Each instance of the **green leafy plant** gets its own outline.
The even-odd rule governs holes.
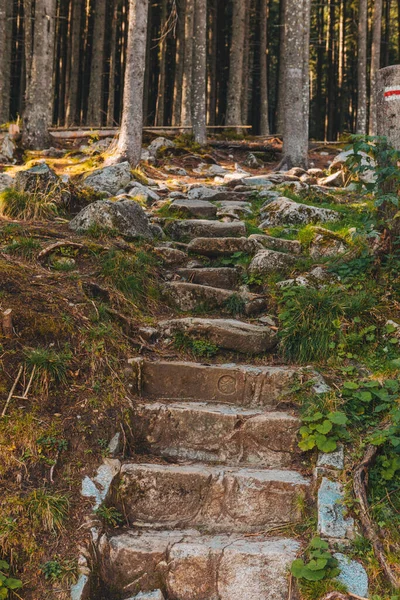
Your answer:
[[[4,560],[0,560],[0,600],[6,600],[9,596],[9,592],[22,588],[23,585],[21,580],[10,577],[9,576],[10,565]]]
[[[174,345],[178,350],[185,351],[193,353],[194,356],[211,358],[218,353],[218,346],[215,345],[202,338],[193,338],[182,332],[177,332],[174,339]]]
[[[303,579],[314,582],[326,579],[332,579],[336,577],[341,573],[338,567],[338,562],[329,551],[329,544],[318,537],[312,539],[307,549],[307,563],[301,559],[296,559],[291,566],[291,572],[294,577],[298,579]]]
[[[242,315],[245,311],[245,306],[246,304],[244,299],[238,294],[233,294],[225,301],[225,310],[229,313],[233,315]]]
[[[101,505],[95,512],[100,518],[104,520],[106,524],[112,527],[117,527],[123,523],[124,521],[123,515],[114,507],[108,507],[105,505]]]
[[[325,415],[319,411],[307,416],[302,416],[303,425],[300,430],[301,439],[299,446],[301,450],[306,451],[316,448],[322,452],[334,452],[337,448],[337,442],[347,438],[347,432],[345,427],[348,422],[347,416],[341,411],[330,412]]]
[[[40,568],[46,580],[57,581],[65,581],[68,583],[72,583],[76,579],[77,571],[77,566],[76,561],[68,560],[63,560],[56,558],[42,564]]]

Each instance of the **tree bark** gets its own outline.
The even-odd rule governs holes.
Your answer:
[[[66,92],[67,96],[66,101],[66,126],[76,125],[80,122],[78,103],[80,60],[80,42],[83,2],[83,0],[72,0],[72,7],[70,31],[70,50],[69,65],[67,79]]]
[[[23,143],[24,147],[34,149],[44,149],[50,141],[50,135],[48,129],[51,123],[52,113],[53,89],[52,85],[54,62],[56,0],[36,0],[33,36],[33,51],[30,76],[26,99],[26,104],[24,116]]]
[[[122,122],[117,149],[118,160],[127,160],[134,167],[140,162],[142,142],[143,116],[143,96],[146,55],[146,38],[149,0],[129,0],[128,45],[127,49]]]
[[[367,45],[368,23],[368,0],[359,0],[358,40],[357,78],[358,95],[357,106],[357,119],[356,130],[357,134],[364,135],[367,133]]]
[[[165,27],[167,20],[167,0],[162,0],[159,48],[159,73],[157,91],[156,117],[155,122],[156,126],[161,126],[165,125],[165,106],[166,84],[166,61],[167,37]]]
[[[194,139],[198,144],[205,145],[207,140],[206,135],[206,65],[207,61],[206,50],[207,41],[206,37],[207,29],[207,0],[195,0],[194,23],[194,33],[193,40],[196,51],[193,67],[192,96],[192,118]]]
[[[268,136],[270,132],[269,123],[268,83],[267,80],[267,28],[268,6],[268,0],[261,0],[260,23],[260,109],[261,113],[260,122],[260,134],[263,136]]]
[[[88,103],[87,124],[94,126],[101,126],[102,122],[103,108],[103,83],[104,61],[105,28],[106,8],[106,2],[103,0],[96,0],[94,7],[94,24],[91,63],[90,83]]]
[[[246,12],[246,3],[242,0],[233,0],[232,36],[231,38],[230,59],[228,89],[228,101],[226,119],[226,124],[235,126],[242,124],[241,104],[242,94],[243,68],[244,45]]]
[[[8,121],[10,116],[10,81],[11,37],[9,33],[11,26],[9,20],[10,12],[10,8],[8,0],[0,0],[0,74],[0,124]]]
[[[114,116],[115,110],[115,73],[117,49],[117,26],[120,0],[112,0],[112,12],[111,35],[110,46],[109,69],[108,94],[107,117],[107,126],[111,127],[115,125],[115,120]]]
[[[251,93],[250,92],[250,74],[252,71],[250,63],[251,54],[250,41],[250,24],[251,0],[243,0],[245,5],[245,31],[243,55],[242,94],[241,105],[242,103],[241,114],[241,124],[247,124],[249,119],[249,109]]]
[[[371,82],[370,110],[369,125],[369,135],[377,135],[377,75],[380,68],[381,41],[382,19],[382,0],[375,0],[373,9],[372,30],[371,68],[370,78]]]
[[[185,40],[184,63],[183,81],[182,90],[182,125],[187,127],[192,125],[192,91],[193,69],[193,47],[194,25],[194,16],[195,0],[186,0],[185,29]]]
[[[177,39],[176,50],[175,79],[174,86],[172,118],[172,124],[178,127],[181,123],[182,105],[182,95],[183,75],[184,63],[185,41],[185,4],[184,0],[181,0],[178,7]]]
[[[283,134],[284,126],[284,120],[285,86],[285,68],[286,46],[286,37],[285,39],[286,31],[285,21],[286,9],[286,0],[280,0],[280,25],[279,40],[278,63],[278,83],[276,87],[277,98],[276,101],[277,108],[276,109],[276,125],[277,133]]]
[[[285,95],[284,102],[284,113],[283,150],[284,156],[281,167],[291,168],[295,166],[306,168],[308,164],[309,110],[309,46],[310,24],[310,0],[286,0],[285,23],[285,43],[286,53],[285,57],[284,82]]]

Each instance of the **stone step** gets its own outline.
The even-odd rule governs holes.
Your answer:
[[[211,238],[226,237],[238,237],[246,235],[246,225],[241,221],[226,223],[218,221],[206,220],[175,220],[167,222],[164,228],[165,233],[173,239],[183,241],[199,237]]]
[[[158,326],[163,335],[169,337],[179,332],[183,332],[190,335],[204,337],[210,342],[216,345],[220,348],[246,354],[258,354],[270,351],[275,348],[277,343],[276,332],[269,327],[251,324],[233,319],[225,319],[195,318],[189,317],[187,318],[177,319],[159,322]]]
[[[182,268],[177,271],[177,274],[184,280],[191,283],[230,290],[236,289],[238,285],[239,277],[238,269],[226,267],[222,267],[220,268]]]
[[[219,309],[225,312],[233,313],[233,311],[242,312],[247,316],[258,314],[263,310],[267,310],[267,297],[261,296],[247,292],[237,292],[209,286],[180,282],[172,282],[164,284],[164,289],[166,297],[171,304],[180,310],[187,312],[194,311],[200,309],[204,311]]]
[[[249,409],[221,404],[197,403],[174,403],[168,404],[157,402],[136,405],[133,414],[133,427],[138,449],[152,454],[181,459],[217,462],[233,465],[246,464],[273,468],[290,467],[296,452],[298,431],[301,425],[298,419],[286,413],[276,412],[265,412],[255,409]]]
[[[298,472],[289,470],[244,468],[227,466],[213,466],[201,463],[177,465],[125,463],[121,468],[120,475],[113,480],[112,494],[116,507],[122,511],[129,524],[137,526],[170,529],[186,527],[200,528],[209,532],[246,532],[263,531],[269,528],[299,521],[301,517],[300,498],[305,498],[309,487],[309,481]]]
[[[130,376],[132,380],[132,391],[139,396],[145,398],[207,402],[221,403],[249,407],[263,407],[272,410],[289,395],[294,385],[298,385],[299,381],[307,382],[307,372],[298,368],[286,367],[251,366],[230,364],[226,365],[208,365],[179,361],[170,362],[166,361],[149,361],[138,357],[129,361],[131,367]],[[308,380],[316,374],[308,371]]]
[[[249,239],[254,240],[258,242],[265,248],[272,250],[276,250],[282,252],[287,252],[293,254],[301,254],[302,250],[301,243],[296,240],[291,240],[280,238],[276,238],[271,236],[259,234],[253,234],[249,236]]]
[[[188,251],[194,254],[211,257],[228,256],[240,252],[248,254],[253,254],[258,250],[263,249],[263,246],[257,240],[244,237],[223,237],[217,238],[197,237],[188,244]]]
[[[100,552],[101,578],[107,587],[125,595],[141,591],[146,592],[162,588],[169,599],[190,600],[287,600],[289,591],[289,568],[301,548],[296,540],[284,538],[268,538],[264,536],[242,537],[238,535],[227,535],[209,536],[190,531],[159,532],[155,531],[130,531],[125,533],[109,537],[105,535],[101,538]]]
[[[187,216],[191,217],[191,216],[207,218],[210,217],[215,217],[217,213],[217,209],[215,205],[208,201],[204,200],[177,199],[172,202],[169,207],[169,212],[174,213],[178,213]]]

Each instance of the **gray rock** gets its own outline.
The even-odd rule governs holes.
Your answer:
[[[254,239],[249,239],[245,237],[233,238],[235,237],[213,238],[200,237],[194,239],[189,243],[188,248],[190,253],[213,257],[214,256],[228,256],[238,252],[253,254],[258,250],[262,249],[262,245]]]
[[[170,336],[176,332],[180,331],[193,335],[206,337],[206,339],[221,348],[245,354],[259,354],[273,349],[277,345],[276,332],[268,327],[251,324],[232,319],[210,319],[192,318],[187,318],[159,322],[159,326],[165,335]]]
[[[374,171],[376,164],[373,158],[369,156],[363,151],[357,153],[361,155],[361,163],[360,163],[362,167],[371,167],[362,173],[358,174],[359,179],[365,183],[374,183],[376,180],[376,175]],[[334,158],[330,167],[330,171],[335,171],[344,167],[348,158],[354,155],[354,149],[348,149],[350,150],[343,151]]]
[[[6,173],[0,173],[0,192],[8,188],[12,187],[14,183],[14,179]]]
[[[154,140],[150,144],[147,149],[151,156],[152,156],[156,159],[159,152],[162,148],[174,148],[175,144],[170,140],[164,137],[159,137]]]
[[[340,170],[326,177],[318,179],[318,185],[332,187],[341,187],[344,185],[345,181],[343,172]]]
[[[266,199],[262,207],[263,208],[269,204],[270,202],[279,198],[283,195],[279,192],[271,190],[261,190],[258,195],[260,198],[264,198]]]
[[[318,491],[318,530],[321,535],[330,538],[353,538],[354,534],[354,520],[350,517],[345,517],[345,509],[344,496],[341,484],[338,482],[330,480],[324,477]]]
[[[199,200],[218,201],[229,200],[232,195],[232,192],[226,189],[222,188],[213,188],[205,186],[200,186],[196,187],[192,187],[188,192],[188,198],[192,200]]]
[[[112,195],[114,195],[121,189],[126,187],[132,179],[131,170],[130,166],[128,162],[123,162],[118,164],[105,167],[94,171],[84,176],[82,180],[82,184],[84,187],[88,187],[100,192],[102,191],[106,191]]]
[[[278,271],[286,271],[296,264],[296,257],[286,253],[266,249],[258,251],[252,260],[249,266],[249,273],[266,274]]]
[[[261,168],[264,166],[263,162],[256,157],[253,153],[249,153],[247,156],[245,163],[246,165],[247,166],[253,169],[256,169]]]
[[[338,561],[341,572],[337,578],[342,584],[346,586],[348,592],[357,596],[364,598],[368,598],[368,576],[363,566],[358,562],[351,559],[340,553],[335,553],[334,556]]]
[[[138,594],[128,599],[129,600],[165,600],[163,594],[161,590],[153,590],[155,591],[147,592],[141,592]]]
[[[9,134],[6,134],[2,142],[0,149],[0,158],[2,162],[10,163],[14,162],[14,154],[16,150],[16,145],[12,138]]]
[[[121,467],[120,461],[116,459],[106,458],[103,463],[98,469],[94,478],[92,479],[87,476],[84,479],[82,483],[81,496],[91,498],[94,500],[94,505],[93,510],[96,510],[107,497],[112,483],[114,479],[119,472]]]
[[[217,214],[219,217],[227,215],[231,215],[238,218],[244,215],[252,215],[251,203],[240,201],[233,201],[226,201],[218,202],[218,210]]]
[[[272,176],[268,175],[269,176],[263,176],[259,175],[261,176],[254,176],[244,177],[243,180],[243,184],[244,184],[248,186],[254,186],[266,188],[272,188],[275,184],[272,180]]]
[[[246,227],[243,222],[227,223],[217,221],[199,220],[181,220],[171,221],[166,224],[164,228],[165,233],[175,240],[184,240],[202,237],[216,238],[217,237],[237,237],[246,235]]]
[[[238,270],[234,268],[225,267],[215,268],[202,266],[200,267],[197,266],[193,268],[189,267],[177,270],[177,273],[182,279],[192,283],[231,290],[237,287],[239,276]]]
[[[126,200],[114,202],[109,200],[102,200],[93,203],[85,207],[69,224],[69,228],[74,231],[81,232],[85,232],[91,227],[96,225],[102,228],[111,229],[116,231],[123,236],[132,239],[143,238],[152,240],[154,236],[149,224],[147,216],[141,206],[133,200]]]
[[[342,238],[334,233],[320,227],[316,227],[315,230],[316,234],[310,246],[309,251],[311,258],[317,259],[336,256],[345,253],[347,250],[347,246]]]
[[[183,199],[185,200],[178,199],[173,202],[169,207],[169,211],[172,213],[176,212],[181,213],[188,216],[205,217],[206,218],[211,217],[215,217],[217,212],[217,208],[211,202],[204,200],[197,200]]]
[[[150,188],[135,181],[130,183],[127,187],[128,191],[128,196],[136,199],[141,200],[147,203],[150,202],[155,202],[160,200],[160,196],[153,190],[150,189]]]
[[[318,178],[323,177],[324,173],[324,172],[322,169],[318,168],[309,168],[307,172],[310,176]]]
[[[306,224],[322,222],[332,222],[337,220],[341,217],[336,211],[294,202],[284,197],[280,197],[265,207],[265,220],[260,227],[267,228],[272,226],[300,224]]]
[[[31,168],[17,172],[15,176],[14,183],[15,188],[21,191],[33,192],[38,191],[45,193],[61,183],[59,178],[56,174],[47,164],[43,162]]]
[[[169,266],[177,266],[184,265],[188,259],[188,255],[184,252],[180,250],[174,248],[166,247],[156,247],[154,250],[156,254],[160,257],[163,262],[164,263]]]
[[[109,457],[114,458],[119,454],[120,450],[121,440],[121,436],[120,432],[117,432],[110,441],[107,449]]]
[[[84,574],[80,574],[80,575],[76,584],[72,585],[70,590],[71,594],[70,596],[71,600],[88,600],[89,596],[89,580],[88,576]]]
[[[336,469],[341,470],[344,468],[344,449],[343,445],[339,445],[336,451],[329,453],[320,453],[318,456],[317,467],[324,467]]]
[[[276,238],[271,236],[259,234],[253,234],[249,236],[249,239],[254,239],[266,248],[283,252],[287,252],[293,254],[301,254],[301,245],[299,241],[293,240],[289,240],[281,238]]]

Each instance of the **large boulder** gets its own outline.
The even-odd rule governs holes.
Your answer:
[[[69,227],[72,231],[85,232],[95,226],[116,231],[121,235],[129,239],[134,239],[141,238],[150,239],[154,238],[152,229],[145,212],[139,204],[132,200],[113,201],[107,200],[102,200],[93,203],[87,206],[70,222]]]
[[[39,191],[42,193],[48,192],[53,189],[61,183],[60,179],[52,169],[44,162],[26,170],[18,171],[15,177],[14,185],[18,191],[35,192]]]
[[[113,196],[128,185],[132,178],[131,169],[128,162],[123,162],[118,164],[104,167],[96,170],[84,176],[82,180],[82,185],[100,192],[107,192]]]
[[[136,199],[142,202],[151,204],[160,200],[160,196],[153,190],[146,186],[138,182],[134,181],[127,187],[128,191],[128,196]]]
[[[186,216],[191,216],[208,218],[209,217],[215,217],[217,212],[217,207],[210,202],[206,200],[182,199],[176,199],[169,207],[169,212],[174,213],[179,213]]]
[[[0,192],[1,192],[6,189],[12,187],[14,183],[14,179],[12,177],[5,173],[0,173]]]
[[[267,228],[272,226],[291,225],[296,225],[311,224],[337,221],[340,217],[339,213],[333,210],[303,204],[292,201],[285,197],[280,197],[267,205],[264,209],[263,215],[265,219],[260,228]]]
[[[162,148],[174,148],[175,144],[170,140],[164,137],[159,137],[154,140],[150,144],[147,149],[151,156],[152,156],[156,159],[159,152]]]
[[[249,269],[250,273],[263,274],[267,274],[278,271],[282,271],[285,272],[296,264],[296,257],[286,253],[266,249],[260,251],[255,255],[250,264]]]

